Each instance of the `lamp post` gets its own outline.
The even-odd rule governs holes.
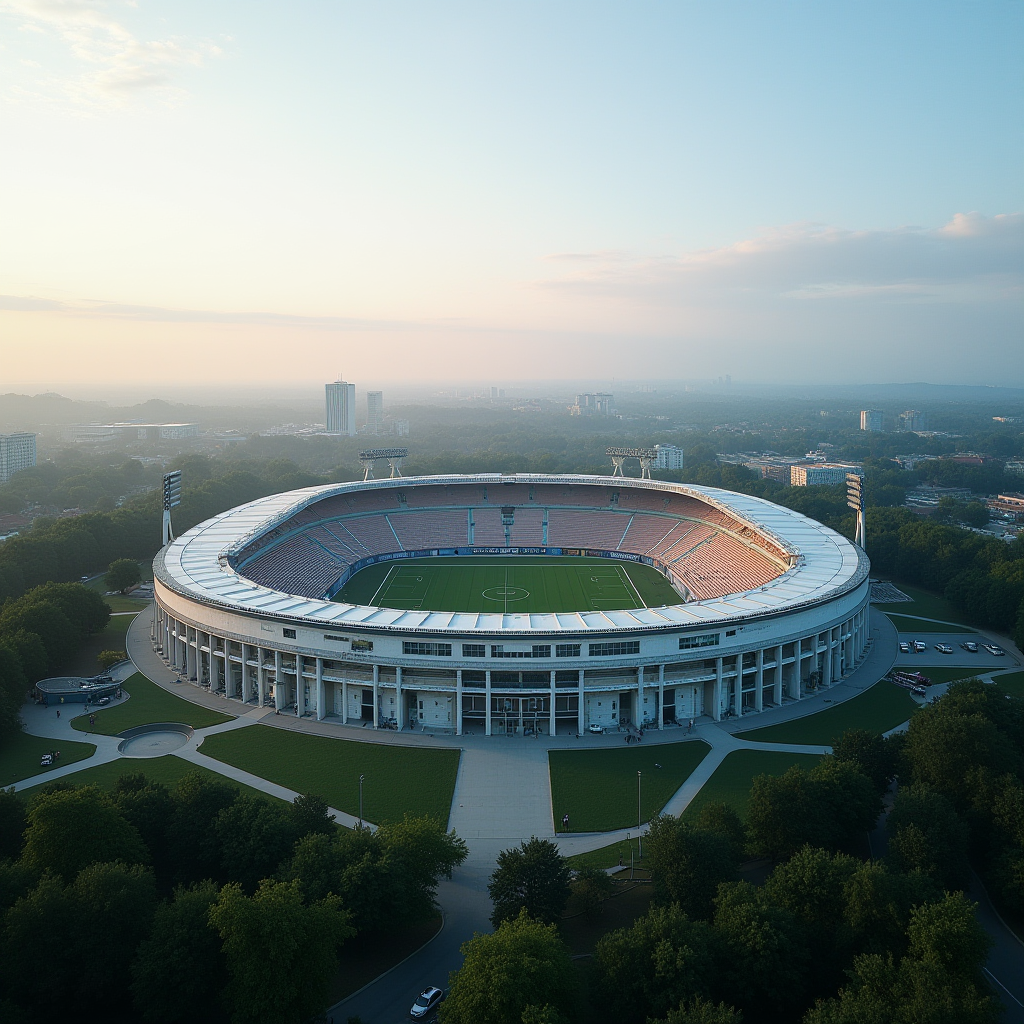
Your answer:
[[[638,786],[638,849],[641,860],[642,858],[642,835],[641,830],[642,822],[641,799],[641,777],[642,773],[639,769],[637,772]]]
[[[364,775],[360,774],[358,779],[359,783],[359,828],[362,828],[363,822],[363,789]]]

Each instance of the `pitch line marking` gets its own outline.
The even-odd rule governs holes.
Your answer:
[[[385,586],[391,574],[397,566],[392,564],[389,568],[385,576],[370,602],[371,605],[376,605],[377,601],[376,600]]]
[[[628,584],[628,589],[631,589],[636,596],[638,609],[644,607],[644,603],[638,591],[625,568],[622,566],[618,566],[619,571],[625,578]]]

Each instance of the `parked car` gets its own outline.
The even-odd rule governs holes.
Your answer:
[[[96,705],[108,705],[110,702],[110,696],[103,696],[96,701]]]
[[[927,650],[927,644],[919,640],[914,640],[913,643],[914,652],[921,653]]]
[[[441,989],[432,986],[425,989],[417,998],[410,1010],[409,1015],[412,1019],[420,1020],[430,1017],[444,999],[445,994]]]
[[[899,642],[899,648],[900,652],[905,654],[910,652],[910,645],[906,642]]]
[[[1005,651],[997,645],[991,644],[983,644],[986,651],[995,656],[1005,656]]]
[[[967,641],[960,644],[961,648],[968,652],[973,653],[978,653],[979,650],[977,642]]]
[[[588,727],[588,731],[591,733],[602,734],[604,731],[604,727],[597,723],[591,723]]]
[[[941,643],[935,645],[935,649],[940,653],[945,654],[952,654],[954,649],[949,645]]]

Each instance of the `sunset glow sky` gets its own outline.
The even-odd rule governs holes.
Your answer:
[[[1019,3],[415,3],[0,0],[0,391],[62,389],[95,382],[305,383],[344,374],[355,380],[707,377],[793,382],[918,380],[1024,385],[1024,89],[1024,6]]]

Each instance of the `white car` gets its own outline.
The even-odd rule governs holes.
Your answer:
[[[910,645],[906,642],[899,642],[899,648],[900,652],[905,654],[910,652]]]
[[[919,640],[914,640],[913,643],[914,652],[921,653],[927,650],[927,644]]]
[[[409,1012],[409,1016],[413,1019],[418,1020],[430,1017],[443,1000],[445,994],[441,989],[432,986],[425,989],[417,998]]]
[[[935,645],[935,649],[940,653],[945,654],[953,654],[953,648],[949,645],[940,643]]]
[[[600,734],[604,734],[604,727],[597,723],[591,723],[588,727],[588,731],[591,733]]]
[[[997,645],[991,644],[983,644],[986,651],[995,656],[1005,656],[1005,651]]]

